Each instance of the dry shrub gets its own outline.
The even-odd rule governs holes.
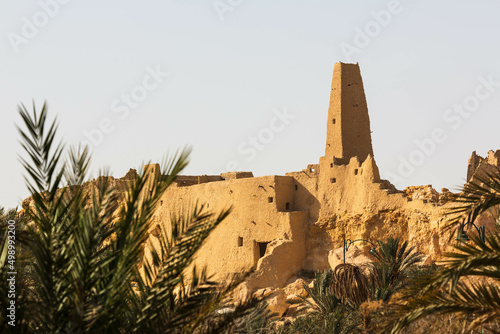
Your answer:
[[[369,299],[369,291],[367,279],[359,267],[348,263],[336,265],[334,270],[331,288],[333,293],[345,304],[350,304],[359,305]]]

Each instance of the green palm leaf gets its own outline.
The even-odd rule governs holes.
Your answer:
[[[20,332],[61,333],[79,332],[84,333],[146,333],[217,332],[233,327],[237,318],[248,316],[257,304],[256,299],[234,305],[232,314],[219,314],[217,310],[230,304],[229,294],[239,281],[224,287],[209,280],[204,273],[193,270],[190,277],[190,284],[186,285],[184,280],[193,264],[194,256],[209,235],[229,214],[229,209],[216,213],[206,212],[196,205],[189,212],[173,218],[168,230],[163,230],[156,246],[150,242],[151,220],[161,197],[187,164],[190,150],[183,150],[168,161],[158,177],[148,169],[129,181],[124,193],[115,188],[111,177],[101,176],[93,183],[84,184],[90,162],[90,154],[87,148],[71,149],[63,160],[64,144],[55,144],[57,128],[56,120],[48,124],[47,109],[45,103],[40,113],[35,110],[31,113],[22,105],[19,111],[25,127],[19,129],[27,157],[20,159],[27,173],[27,185],[32,197],[31,205],[24,212],[31,222],[26,245],[30,264],[23,262],[23,273],[28,268],[33,268],[32,276],[22,285],[16,330]],[[5,236],[0,241],[0,263],[4,264],[6,257]],[[2,308],[6,303],[4,295],[0,287]],[[146,248],[150,250],[150,257],[144,255]]]

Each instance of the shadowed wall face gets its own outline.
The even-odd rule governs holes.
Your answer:
[[[352,157],[358,157],[359,161],[363,162],[369,154],[373,156],[368,110],[360,70],[358,64],[345,64],[340,62],[335,64],[333,75],[327,126],[327,138],[325,156],[332,156],[336,158],[343,164],[348,163]]]

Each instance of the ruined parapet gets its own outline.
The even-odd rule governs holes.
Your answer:
[[[161,177],[161,173],[160,166],[157,162],[156,164],[150,164],[143,166],[143,172],[146,179],[147,184],[145,188],[146,189],[151,192],[153,188],[154,184],[154,182],[158,181]]]
[[[326,158],[332,156],[336,158],[332,163],[336,164],[349,162],[351,158],[357,157],[361,163],[370,155],[373,157],[373,153],[367,104],[364,92],[363,84],[358,64],[347,64],[339,62],[334,65],[334,68],[328,114],[327,129],[327,139],[325,153]]]
[[[176,178],[175,182],[177,186],[182,187],[190,186],[200,184],[211,182],[216,182],[225,180],[220,176],[222,175],[198,175],[194,176],[186,175],[180,175]]]
[[[146,175],[148,174],[154,177],[154,179],[156,179],[160,178],[161,174],[160,165],[157,163],[153,164],[144,165],[143,168],[144,175]]]
[[[221,181],[224,179],[219,175],[200,175],[202,176],[198,176],[198,184]]]
[[[221,173],[220,176],[223,180],[231,180],[236,179],[249,178],[253,177],[253,173],[251,172],[245,172],[241,171],[243,172],[231,172]]]
[[[483,159],[483,158],[476,154],[476,151],[473,151],[468,161],[467,174],[467,181],[470,181],[476,170],[479,164]]]
[[[342,165],[337,165],[333,162],[332,157],[324,157],[320,158],[320,167],[321,171],[318,180],[318,190],[317,197],[321,205],[320,216],[321,219],[326,219],[333,214],[341,212],[358,212],[384,210],[390,209],[402,204],[404,202],[401,194],[382,188],[386,184],[382,183],[377,166],[371,155],[368,155],[364,161],[360,162],[357,157],[352,157],[349,163]]]
[[[495,166],[500,167],[500,150],[495,151],[491,150],[488,152],[487,163]]]
[[[479,175],[480,173],[487,172],[493,170],[492,166],[500,168],[500,150],[495,151],[491,150],[488,153],[487,157],[484,158],[476,154],[476,151],[474,151],[469,159],[468,163],[467,172],[467,182],[470,182],[472,178],[475,174]]]
[[[380,189],[386,191],[388,194],[403,193],[403,191],[398,190],[389,180],[381,179],[379,183],[379,185]]]
[[[136,179],[138,176],[137,171],[134,169],[130,168],[126,175],[121,178],[119,178],[119,180],[124,181],[131,181],[136,180]]]
[[[198,176],[192,176],[182,175],[178,175],[176,179],[175,178],[175,183],[180,187],[190,186],[193,185],[198,184]]]
[[[253,178],[253,172],[226,172],[219,175],[194,175],[196,176],[188,175],[180,175],[176,178],[175,182],[178,187],[184,187],[201,184],[212,182],[216,182],[239,179],[248,178]]]

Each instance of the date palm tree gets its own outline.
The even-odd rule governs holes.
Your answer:
[[[386,241],[378,240],[378,248],[371,254],[378,260],[370,264],[370,273],[368,277],[372,300],[381,300],[385,303],[391,298],[393,294],[400,290],[404,285],[408,277],[414,268],[422,260],[422,255],[415,251],[415,247],[408,247],[408,240],[400,244],[400,239],[391,237]]]
[[[39,114],[34,108],[32,114],[23,106],[18,110],[25,126],[19,127],[22,145],[27,154],[21,161],[27,174],[26,180],[32,199],[30,206],[23,209],[30,222],[27,228],[30,238],[27,244],[30,260],[34,268],[33,277],[28,287],[18,287],[17,293],[25,297],[17,303],[16,327],[4,325],[5,318],[0,319],[2,329],[23,333],[159,333],[221,332],[232,326],[234,318],[248,314],[256,303],[252,298],[248,303],[232,305],[232,312],[217,312],[222,307],[227,307],[229,293],[236,283],[223,287],[213,282],[193,266],[193,256],[208,236],[229,214],[229,209],[216,213],[206,211],[196,205],[179,216],[173,217],[169,229],[162,229],[157,240],[160,247],[148,247],[152,216],[159,200],[188,162],[189,150],[185,149],[165,163],[160,178],[156,178],[146,171],[131,179],[125,192],[120,194],[112,185],[109,177],[101,176],[96,181],[97,187],[84,186],[90,161],[89,150],[84,148],[66,150],[62,143],[56,143],[57,122],[48,123],[45,103]],[[8,255],[4,237],[0,246],[0,267],[5,268]],[[0,284],[0,308],[5,308],[6,284]],[[7,272],[2,268],[2,282]],[[15,266],[24,266],[23,262],[16,262]],[[183,278],[190,274],[189,282]],[[188,268],[195,268],[188,273]]]
[[[303,286],[308,294],[308,298],[302,297],[308,313],[299,317],[289,326],[280,328],[276,333],[302,333],[306,334],[321,333],[345,334],[350,333],[360,333],[359,327],[361,323],[361,319],[355,307],[351,301],[346,299],[344,304],[340,297],[337,297],[334,291],[335,282],[338,278],[333,270],[329,270],[316,272],[314,284],[312,288],[305,284]]]
[[[468,325],[464,330],[468,331],[480,327],[486,330],[498,325],[500,314],[500,236],[497,230],[488,233],[484,243],[479,237],[471,236],[471,242],[455,246],[455,250],[447,254],[443,268],[433,275],[419,282],[408,291],[395,307],[397,319],[391,333],[398,333],[409,323],[432,314],[454,314],[458,317],[467,321]],[[451,199],[455,205],[448,211],[453,217],[446,229],[455,228],[464,217],[471,217],[473,222],[478,216],[500,205],[500,169],[492,166],[490,171],[475,176],[471,181],[464,185],[462,192]]]

